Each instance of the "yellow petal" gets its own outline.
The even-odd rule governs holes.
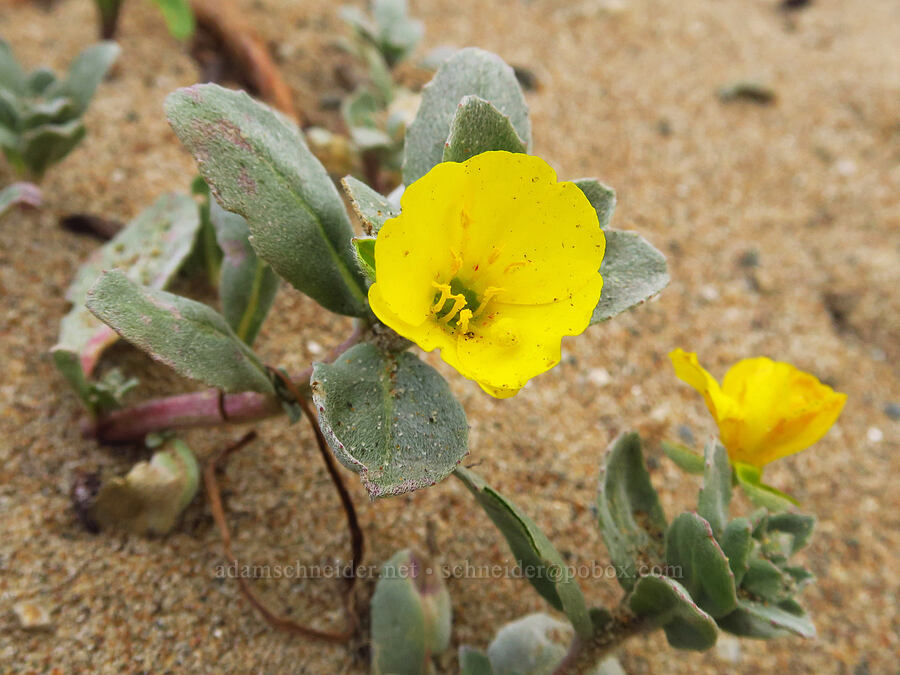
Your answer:
[[[836,421],[846,400],[846,395],[835,392],[812,375],[799,370],[791,364],[773,361],[764,357],[742,360],[730,369],[723,380],[723,391],[736,401],[744,421],[736,450],[744,462],[759,467],[785,456],[804,450],[819,440]]]
[[[599,284],[586,286],[572,297],[562,302],[541,305],[497,304],[491,306],[491,317],[479,331],[459,336],[456,351],[458,363],[450,363],[464,375],[479,382],[484,390],[500,399],[511,396],[533,377],[554,367],[561,358],[561,340],[563,336],[580,334],[588,327],[593,309],[600,296]],[[501,396],[498,392],[511,392]]]
[[[377,287],[382,305],[390,305],[393,314],[409,325],[421,325],[429,316],[435,292],[432,282],[448,283],[453,275],[454,257],[450,243],[460,223],[461,200],[465,187],[465,173],[461,164],[447,162],[437,165],[424,177],[406,188],[401,198],[401,214],[387,221],[378,232],[375,246],[376,282],[370,289],[370,305],[372,291]],[[378,318],[384,320],[376,311]]]
[[[459,276],[470,288],[504,288],[503,302],[522,304],[539,304],[555,302],[572,295],[595,277],[600,267],[605,249],[605,236],[599,226],[596,212],[582,191],[572,183],[558,183],[554,170],[539,157],[498,151],[479,154],[463,164],[467,181],[458,246],[464,263]]]
[[[702,395],[710,412],[720,427],[721,433],[722,421],[729,417],[732,410],[731,403],[723,392],[718,383],[700,364],[695,353],[688,353],[679,348],[669,353],[669,357],[674,367],[676,376]],[[723,444],[729,447],[722,437]]]

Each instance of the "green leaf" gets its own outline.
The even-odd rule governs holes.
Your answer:
[[[46,98],[65,97],[73,99],[77,104],[82,113],[86,110],[97,88],[120,53],[120,49],[116,43],[111,41],[103,41],[86,48],[70,64],[66,78],[58,81],[49,87],[45,92]]]
[[[671,646],[680,649],[703,651],[712,647],[717,639],[718,631],[712,618],[695,604],[687,590],[675,580],[657,575],[647,575],[639,579],[628,599],[629,606],[633,612],[653,625],[662,627]]]
[[[88,292],[87,308],[125,339],[182,375],[228,392],[252,391],[274,393],[267,371],[250,349],[235,335],[223,317],[206,305],[177,295],[136,284],[117,269],[102,275]]]
[[[374,254],[375,246],[375,238],[369,237],[354,237],[352,240],[356,253],[358,263],[366,275],[371,281],[375,281],[376,277],[375,260]]]
[[[347,97],[341,104],[341,111],[348,128],[361,127],[370,127],[374,128],[377,126],[375,116],[381,108],[374,94],[370,91],[366,89],[361,89]]]
[[[424,175],[435,165],[442,161],[443,152],[458,105],[465,96],[475,95],[489,102],[498,110],[509,118],[519,137],[530,147],[531,135],[527,106],[520,86],[512,69],[494,54],[475,48],[466,48],[455,53],[443,63],[430,83],[424,87],[420,106],[414,120],[408,128],[405,142],[403,168],[403,183],[409,185]]]
[[[221,208],[215,200],[210,200],[210,220],[215,230],[217,241],[223,252],[219,290],[224,316],[238,337],[248,345],[252,345],[261,328],[275,297],[279,284],[279,278],[267,264],[258,258],[249,241],[250,231],[244,218]]]
[[[371,671],[374,675],[418,675],[429,670],[432,656],[444,652],[449,646],[452,616],[450,597],[440,571],[407,549],[393,556],[382,568],[371,602],[371,628],[372,648]]]
[[[564,611],[578,634],[587,639],[593,632],[593,627],[584,597],[576,579],[570,577],[565,563],[555,547],[535,523],[509,500],[490,486],[477,474],[460,466],[455,473],[472,493],[479,504],[506,539],[523,574],[541,596],[555,608]]]
[[[0,190],[0,218],[10,209],[14,206],[18,205],[36,208],[40,207],[42,203],[42,194],[39,188],[35,184],[24,182],[17,182],[11,184]]]
[[[705,462],[703,456],[687,447],[677,443],[667,441],[663,441],[661,445],[663,452],[680,468],[688,473],[698,475],[702,475],[705,470]]]
[[[57,366],[90,409],[95,406],[90,399],[87,379],[91,374],[103,350],[118,339],[116,333],[89,313],[85,306],[88,291],[103,270],[118,268],[132,280],[146,286],[164,288],[184,262],[190,253],[200,222],[196,205],[189,196],[172,194],[162,196],[151,206],[140,214],[103,246],[95,251],[79,269],[66,294],[66,299],[72,303],[72,310],[62,319],[58,342],[52,351]]]
[[[44,124],[62,124],[78,116],[77,104],[71,99],[62,97],[43,102],[37,102],[27,106],[22,118],[21,125],[23,129],[32,129]]]
[[[764,600],[773,601],[778,600],[785,589],[785,581],[779,568],[771,562],[762,558],[755,558],[750,560],[748,569],[742,580],[741,588],[746,591]]]
[[[740,463],[735,463],[734,468],[737,481],[749,499],[756,505],[777,512],[787,511],[799,504],[796,499],[772,487],[761,482],[761,471],[756,467]]]
[[[114,478],[104,483],[89,508],[90,517],[101,527],[113,527],[144,535],[149,534],[162,535],[171,531],[183,511],[196,495],[199,486],[200,470],[195,456],[184,442],[175,440],[171,450],[163,450],[155,453],[149,462],[140,462],[133,467],[126,476]]]
[[[573,181],[585,194],[597,213],[600,226],[603,230],[607,228],[615,210],[616,202],[616,195],[613,189],[593,178],[582,178]]]
[[[49,86],[56,82],[57,78],[53,70],[45,67],[39,67],[32,71],[27,78],[27,86],[28,92],[35,96],[43,95]]]
[[[672,523],[666,534],[666,563],[680,572],[678,578],[698,605],[713,617],[725,616],[735,608],[737,600],[734,579],[728,560],[714,537],[709,523],[696,514],[686,512],[679,515]]]
[[[768,515],[767,530],[769,534],[777,532],[789,535],[790,542],[785,552],[787,556],[793,555],[806,546],[813,532],[816,520],[814,516],[794,513],[777,513]]]
[[[566,654],[566,642],[570,634],[569,626],[546,614],[537,613],[529,615],[505,625],[499,630],[488,648],[487,652],[494,675],[551,675],[555,668]]]
[[[600,299],[593,313],[591,324],[599,323],[644,302],[661,291],[670,282],[665,256],[637,233],[606,229],[606,249],[600,270],[603,280],[603,287]]]
[[[356,264],[350,241],[353,231],[342,200],[324,168],[308,149],[298,128],[266,106],[254,101],[243,92],[230,91],[212,83],[178,90],[167,98],[166,110],[170,123],[181,141],[195,157],[201,172],[221,206],[247,218],[256,252],[282,277],[331,311],[352,316],[364,316],[367,312],[364,277]]]
[[[483,152],[503,150],[514,153],[525,153],[525,143],[520,139],[508,116],[502,113],[489,102],[477,96],[465,96],[462,100],[451,124],[449,136],[443,151],[442,161],[462,162]]]
[[[388,65],[392,66],[409,56],[421,39],[424,33],[424,24],[420,21],[409,18],[406,0],[374,0],[372,4],[372,13],[378,32],[377,42],[379,49]]]
[[[361,479],[371,498],[401,494],[436,484],[452,472],[467,452],[468,427],[464,411],[452,394],[445,380],[432,368],[410,353],[385,353],[369,342],[352,347],[331,364],[315,363],[311,380],[313,399],[319,412],[319,423],[336,456],[345,466],[361,474]]]
[[[705,448],[705,467],[703,485],[700,491],[698,502],[698,514],[709,523],[716,538],[720,537],[728,523],[729,509],[732,493],[732,471],[726,450],[718,440],[712,438]]]
[[[87,132],[80,119],[74,119],[63,124],[45,124],[25,132],[21,135],[19,152],[27,168],[39,178],[53,164],[61,160],[78,145]]]
[[[750,522],[747,518],[737,518],[729,522],[719,539],[720,545],[729,562],[729,566],[734,576],[735,587],[739,587],[744,575],[749,567],[748,561],[752,548],[752,528]]]
[[[483,652],[475,648],[463,645],[459,648],[458,657],[460,669],[460,675],[494,675],[494,673],[488,656]]]
[[[633,587],[638,577],[638,565],[645,563],[655,564],[664,561],[664,539],[667,523],[656,492],[652,484],[644,461],[639,434],[631,432],[619,436],[608,449],[601,472],[598,500],[599,526],[620,584],[628,591]]]
[[[193,35],[195,28],[195,24],[194,15],[189,2],[186,0],[153,0],[161,12],[171,35],[179,40],[185,40]]]
[[[377,192],[361,181],[351,176],[346,176],[341,182],[350,199],[354,209],[362,222],[367,234],[373,235],[377,233],[386,221],[399,215],[400,211],[389,203],[386,197]]]
[[[25,95],[27,92],[27,75],[18,62],[9,44],[0,37],[0,88],[4,88],[17,95]]]
[[[766,605],[741,599],[736,610],[728,615],[716,620],[721,629],[742,637],[768,639],[794,634],[809,639],[815,638],[816,634],[815,628],[808,616],[798,604],[791,602],[785,602],[778,605]]]

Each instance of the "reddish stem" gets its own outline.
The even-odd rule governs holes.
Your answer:
[[[225,394],[216,389],[208,389],[203,391],[148,400],[131,407],[116,410],[82,425],[83,436],[96,438],[99,442],[115,444],[140,441],[146,434],[163,430],[216,426],[232,423],[244,423],[263,419],[283,413],[282,405],[276,396],[252,392]],[[351,335],[333,350],[325,361],[332,361],[361,339],[365,327],[358,321]],[[309,380],[313,370],[309,367],[292,378],[294,385],[307,399],[310,395]]]

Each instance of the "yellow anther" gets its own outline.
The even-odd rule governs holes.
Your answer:
[[[468,333],[468,328],[469,321],[473,316],[473,312],[467,308],[460,311],[458,320],[459,328],[462,333]]]
[[[432,281],[432,285],[440,291],[440,297],[432,308],[432,312],[436,313],[441,310],[445,303],[449,298],[451,294],[451,290],[449,284],[439,284]]]
[[[484,312],[492,298],[506,289],[491,286],[485,290],[480,299],[480,303],[473,315],[473,318],[476,318]]]
[[[439,323],[446,324],[450,322],[461,310],[466,307],[466,299],[464,295],[460,294],[453,295],[450,295],[448,299],[453,299],[454,304],[450,311],[443,317],[438,320]]]

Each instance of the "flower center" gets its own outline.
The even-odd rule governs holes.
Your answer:
[[[478,293],[464,285],[458,278],[453,278],[449,284],[439,284],[433,281],[433,285],[437,290],[434,296],[434,303],[432,311],[439,324],[447,326],[452,329],[458,329],[464,333],[469,332],[469,322],[483,313],[489,302],[501,289],[490,287],[479,297]]]

